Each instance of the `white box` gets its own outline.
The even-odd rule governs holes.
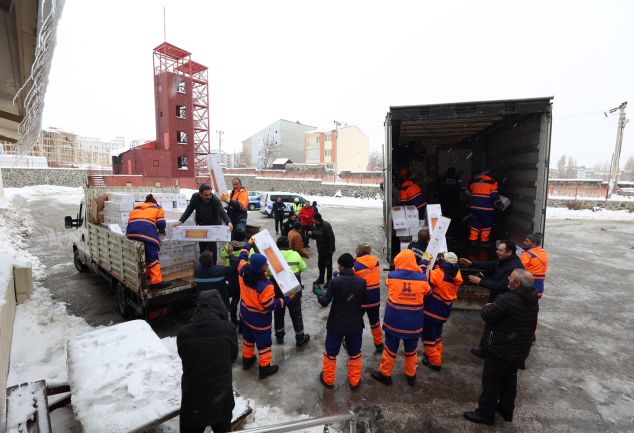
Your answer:
[[[407,222],[405,216],[405,211],[404,207],[400,206],[392,207],[391,212],[393,224],[393,228],[397,230],[400,229],[407,229],[408,227]]]
[[[116,202],[121,203],[133,203],[135,200],[135,194],[129,193],[108,193],[108,201]],[[142,200],[144,201],[145,199],[145,195]]]
[[[186,241],[209,242],[219,241],[226,242],[231,242],[231,233],[228,226],[223,225],[195,226],[189,226],[179,225],[181,226],[172,227],[170,239],[175,240]]]
[[[176,207],[180,209],[183,209],[187,207],[188,205],[187,199],[183,197],[184,198],[178,198],[176,201]]]
[[[266,255],[269,266],[269,270],[275,279],[283,294],[287,295],[295,291],[301,290],[300,284],[281,254],[275,242],[268,231],[265,229],[253,236],[256,245],[261,254]]]
[[[219,155],[215,154],[209,154],[207,159],[208,165],[210,172],[210,185],[216,194],[225,194],[228,190],[225,181],[224,176],[220,162]]]
[[[430,241],[427,247],[425,254],[432,257],[429,264],[428,269],[433,269],[438,253],[446,252],[446,243],[445,236],[451,220],[443,216],[437,218],[435,225],[435,229],[430,234]]]
[[[174,209],[164,209],[164,215],[166,220],[168,219],[175,220],[179,220],[182,214],[184,213],[185,209],[176,208]]]
[[[108,226],[109,230],[118,234],[122,235],[124,234],[119,224],[108,224]]]
[[[405,219],[407,220],[414,221],[418,221],[419,219],[419,214],[418,209],[414,206],[409,205],[411,206],[405,206],[403,207],[405,212]]]
[[[439,219],[442,215],[441,204],[427,204],[427,224],[429,228],[430,232],[430,236],[432,236],[436,226]],[[448,252],[448,248],[447,246],[446,239],[443,234],[442,244],[438,252]]]
[[[197,250],[197,246],[194,244],[183,245],[183,253],[185,254],[190,253],[195,254]]]

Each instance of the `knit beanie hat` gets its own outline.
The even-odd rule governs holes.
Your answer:
[[[249,259],[250,269],[256,272],[260,272],[262,271],[262,267],[267,263],[267,258],[263,255],[258,253],[254,253]]]
[[[349,253],[343,253],[338,259],[337,263],[345,268],[352,268],[354,265],[354,257]]]
[[[456,254],[452,252],[448,252],[443,254],[443,258],[445,262],[452,264],[456,264],[458,262],[458,258]]]
[[[541,243],[543,238],[543,234],[541,233],[537,232],[527,236],[527,239],[534,243]]]

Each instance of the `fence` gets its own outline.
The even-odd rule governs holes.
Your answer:
[[[602,199],[607,198],[608,188],[607,184],[599,184],[593,183],[589,184],[583,183],[556,183],[550,182],[548,188],[548,193],[549,197],[565,197],[578,198],[582,197]]]

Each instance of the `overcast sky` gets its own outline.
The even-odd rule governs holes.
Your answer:
[[[122,135],[127,139],[155,139],[152,50],[163,41],[163,4],[167,15],[167,41],[192,53],[192,59],[209,67],[211,148],[217,147],[217,129],[223,130],[223,149],[241,149],[241,141],[278,119],[295,120],[324,129],[332,129],[334,120],[360,127],[370,138],[370,149],[379,149],[384,142],[383,121],[390,106],[476,100],[555,96],[551,167],[562,154],[573,155],[581,165],[612,158],[618,117],[604,117],[603,112],[628,100],[629,117],[634,117],[634,2],[624,1],[350,1],[245,1],[67,0],[60,23],[45,107],[43,127],[55,126],[81,135],[108,138]],[[621,165],[634,153],[634,122],[625,129]]]

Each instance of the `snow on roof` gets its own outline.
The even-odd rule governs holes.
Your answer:
[[[290,161],[290,158],[276,158],[272,163],[273,165],[284,164],[285,164]]]
[[[116,149],[111,151],[110,155],[114,157],[118,157],[123,153],[131,149],[129,148],[131,147],[121,147],[123,148]]]

